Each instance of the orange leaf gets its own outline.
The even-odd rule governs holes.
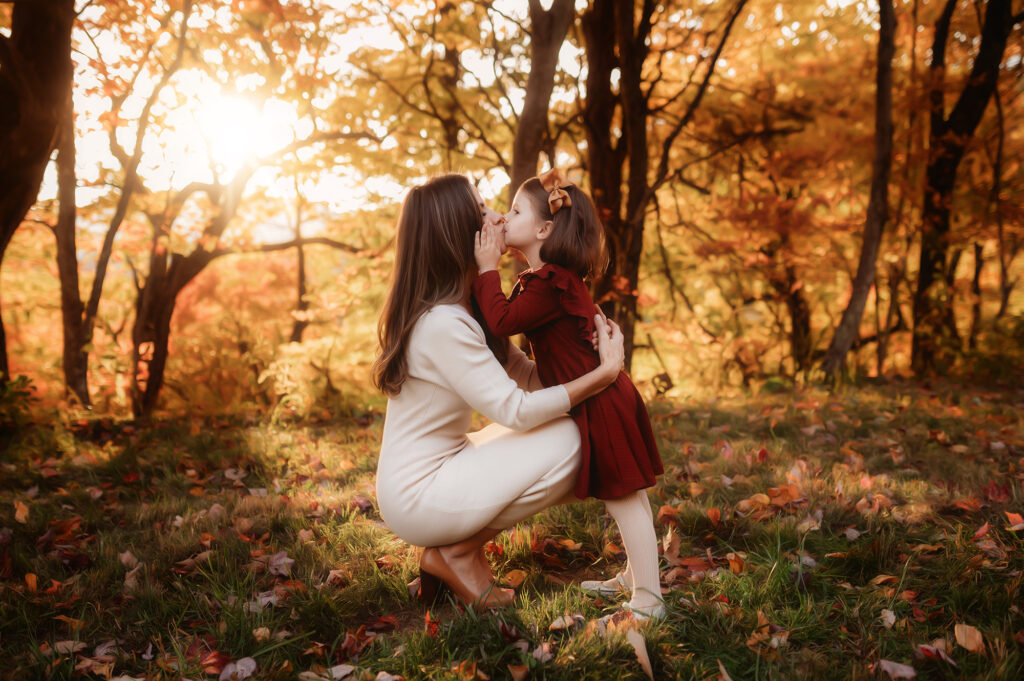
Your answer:
[[[513,681],[525,681],[529,674],[529,667],[526,665],[515,665],[509,664],[507,665]]]
[[[33,573],[27,573],[25,576],[25,580],[28,590],[33,593],[37,591],[37,575]]]
[[[990,526],[988,522],[985,522],[974,534],[972,540],[976,540],[982,537],[988,533]]]
[[[1008,529],[1011,531],[1018,531],[1024,529],[1024,517],[1020,514],[1007,511],[1005,513],[1008,520]]]
[[[707,515],[713,526],[717,527],[720,521],[721,517],[721,513],[719,509],[713,507],[707,510]]]
[[[527,576],[526,572],[520,569],[515,569],[506,573],[504,577],[505,581],[514,589],[518,589],[524,582]]]
[[[29,509],[27,505],[21,501],[14,501],[15,513],[15,517],[16,521],[22,524],[27,523],[29,513]]]

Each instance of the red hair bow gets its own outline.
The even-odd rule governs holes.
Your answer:
[[[571,206],[572,202],[570,197],[563,187],[571,186],[571,184],[566,182],[559,171],[554,168],[542,174],[538,178],[543,188],[549,192],[548,202],[550,212],[553,216],[562,206]]]

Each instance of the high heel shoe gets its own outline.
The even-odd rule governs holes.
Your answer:
[[[447,588],[444,582],[436,576],[426,571],[421,568],[419,575],[419,585],[416,596],[419,601],[427,605],[432,605],[443,595]]]
[[[465,604],[480,608],[496,608],[510,606],[514,601],[514,591],[499,588],[492,583],[481,593],[475,593],[458,574],[453,571],[437,548],[429,547],[424,550],[420,560],[421,581],[420,586],[421,599],[435,599],[439,594],[440,585],[446,586]]]

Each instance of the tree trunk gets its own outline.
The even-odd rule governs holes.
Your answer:
[[[59,121],[73,74],[73,66],[70,59],[71,31],[75,17],[74,0],[54,0],[44,3],[19,2],[13,5],[9,38],[0,34],[0,189],[0,263],[14,232],[36,200],[44,172],[57,141]],[[9,373],[5,333],[0,318],[0,382],[6,381]]]
[[[974,269],[971,288],[972,294],[972,310],[971,323],[968,338],[968,348],[975,351],[977,343],[977,336],[980,328],[982,312],[981,310],[982,298],[982,294],[980,282],[982,269],[984,264],[983,253],[983,245],[977,241],[973,246],[974,264]]]
[[[888,186],[891,168],[893,124],[892,119],[892,61],[895,49],[895,35],[896,21],[892,0],[880,0],[880,23],[876,74],[875,144],[870,194],[861,253],[850,299],[828,349],[823,364],[825,374],[831,378],[844,363],[846,356],[859,332],[860,325],[868,295],[875,281],[876,263],[882,235],[888,216]]]
[[[163,383],[169,348],[170,325],[178,293],[216,257],[208,251],[197,249],[187,256],[176,253],[168,256],[165,249],[169,239],[169,225],[156,230],[150,257],[150,270],[145,282],[139,289],[136,304],[136,314],[132,329],[133,351],[132,410],[135,417],[148,417],[156,406]]]
[[[547,133],[549,104],[560,50],[574,17],[574,0],[553,0],[550,10],[545,11],[539,0],[529,0],[530,28],[530,71],[526,85],[523,109],[517,124],[513,146],[513,155],[508,200],[510,206],[515,192],[524,181],[537,174],[538,159]]]
[[[298,243],[297,248],[297,312],[290,337],[290,342],[301,343],[304,329],[309,325],[305,315],[309,307],[307,298],[306,283],[305,256],[301,230],[302,222],[302,209],[303,201],[300,194],[296,201],[296,211],[295,236]],[[298,193],[299,187],[297,178],[296,177],[295,187]]]
[[[917,375],[937,374],[946,369],[959,349],[952,309],[952,294],[944,276],[949,268],[947,257],[949,245],[951,205],[957,170],[969,142],[995,89],[1000,64],[1012,25],[1010,0],[988,0],[981,35],[981,43],[966,84],[948,118],[944,111],[944,85],[945,51],[951,17],[957,0],[949,0],[937,22],[931,62],[929,154],[922,217],[921,244],[917,286],[913,306],[912,368]]]
[[[633,4],[603,0],[596,0],[583,19],[588,68],[584,117],[587,129],[588,166],[593,199],[604,223],[609,259],[609,271],[594,283],[595,297],[607,313],[621,326],[625,341],[625,368],[630,369],[634,345],[637,289],[646,205],[649,201],[647,129],[648,110],[642,89],[642,68],[648,52],[647,41],[651,29],[650,18],[655,6],[651,0],[644,0],[637,25]],[[619,71],[618,95],[613,93],[611,82],[614,69]],[[627,190],[623,206],[623,163],[628,167]],[[615,117],[615,108],[620,108],[621,117]]]
[[[67,393],[74,396],[83,407],[91,407],[87,374],[88,360],[87,343],[83,319],[84,309],[80,294],[76,239],[76,186],[77,180],[75,168],[76,149],[73,100],[70,87],[60,122],[60,138],[57,161],[59,214],[55,231],[57,254],[56,258],[60,282],[63,329],[63,352],[62,361]]]

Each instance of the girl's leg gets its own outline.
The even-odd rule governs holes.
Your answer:
[[[651,510],[645,493],[642,489],[639,493],[632,493],[620,498],[606,501],[606,506],[618,526],[627,556],[632,579],[633,592],[629,607],[647,614],[654,614],[662,605],[658,564],[657,537],[654,529]]]
[[[618,590],[623,584],[628,588],[632,590],[635,585],[632,566],[627,554],[627,562],[623,570],[614,576],[600,583],[601,588],[612,591]],[[636,492],[650,522],[652,527],[654,520],[646,490],[642,489]]]

